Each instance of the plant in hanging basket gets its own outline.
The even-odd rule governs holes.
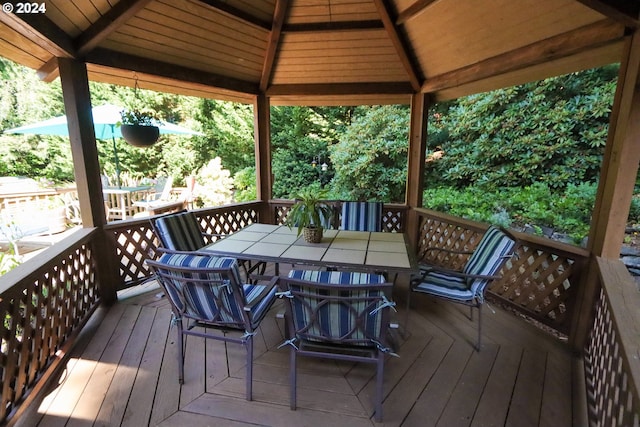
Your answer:
[[[135,110],[125,110],[121,111],[121,116],[122,120],[120,123],[121,132],[124,139],[130,144],[137,147],[146,147],[154,144],[159,139],[159,127],[156,125],[159,121],[155,112],[147,110]]]
[[[322,238],[322,219],[329,218],[334,214],[332,208],[323,201],[327,195],[326,190],[310,187],[298,193],[295,199],[296,202],[289,212],[285,223],[291,228],[295,226],[298,227],[297,235],[303,234],[305,241],[312,243],[319,243]]]

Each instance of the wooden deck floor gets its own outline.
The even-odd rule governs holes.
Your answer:
[[[123,299],[89,324],[56,387],[52,388],[40,406],[22,417],[18,425],[31,426],[254,426],[373,426],[373,366],[301,359],[298,392],[298,411],[290,411],[288,399],[288,349],[276,349],[283,339],[283,323],[276,316],[277,306],[264,320],[257,338],[254,362],[254,402],[244,400],[243,349],[238,345],[188,338],[185,368],[185,385],[179,387],[176,357],[175,328],[170,328],[170,310],[166,298],[158,297],[159,290],[151,290]],[[468,309],[418,296],[413,298],[419,307],[410,310],[408,331],[398,350],[399,358],[389,357],[385,372],[384,424],[398,426],[572,426],[572,359],[567,347],[523,321],[496,308],[494,313],[485,308],[482,352],[475,352],[471,344],[475,339],[475,324],[467,320]],[[395,297],[403,307],[405,298],[403,294]],[[402,307],[397,319],[405,319]]]

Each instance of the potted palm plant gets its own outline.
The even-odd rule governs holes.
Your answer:
[[[154,112],[147,110],[135,110],[125,110],[121,111],[121,116],[122,120],[120,124],[122,136],[129,144],[138,147],[146,147],[154,144],[159,139],[159,128],[156,124],[158,121],[157,116]]]
[[[297,225],[298,229],[298,236],[303,233],[305,241],[312,243],[319,243],[322,239],[323,228],[322,225],[324,219],[330,218],[333,214],[332,208],[323,201],[328,194],[325,190],[309,187],[298,194],[295,198],[296,202],[290,210],[285,223],[291,228]]]

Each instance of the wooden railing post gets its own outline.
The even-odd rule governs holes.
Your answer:
[[[273,215],[269,203],[272,197],[272,186],[273,182],[271,162],[270,121],[270,105],[269,98],[264,94],[259,94],[256,98],[254,104],[254,128],[255,150],[257,189],[257,199],[262,202],[259,213],[261,222],[266,223],[273,223]]]

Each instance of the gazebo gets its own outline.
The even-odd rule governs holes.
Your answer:
[[[5,57],[35,70],[44,81],[61,78],[84,230],[48,256],[34,260],[0,279],[0,313],[14,322],[5,322],[2,338],[3,391],[0,418],[5,419],[60,362],[56,352],[68,347],[97,306],[115,303],[116,291],[149,276],[143,262],[147,248],[156,244],[150,228],[141,221],[106,224],[88,84],[90,80],[252,104],[254,109],[258,201],[199,214],[212,231],[231,232],[251,222],[281,222],[288,203],[271,199],[270,105],[330,105],[411,104],[406,201],[403,205],[385,207],[389,231],[405,231],[420,258],[425,241],[440,240],[454,246],[462,239],[460,229],[478,235],[483,227],[422,209],[423,178],[429,105],[437,102],[613,63],[621,65],[587,249],[571,248],[523,236],[523,263],[517,267],[519,282],[536,281],[542,293],[531,297],[538,305],[529,309],[525,300],[511,303],[567,334],[571,348],[584,360],[589,399],[585,402],[591,420],[627,425],[639,417],[638,322],[636,287],[618,259],[640,159],[640,31],[640,1],[636,0],[282,0],[249,1],[245,0],[50,0],[38,3],[4,3],[0,19],[0,52]],[[46,337],[28,347],[22,338],[43,329]],[[59,288],[54,297],[47,292]]]

